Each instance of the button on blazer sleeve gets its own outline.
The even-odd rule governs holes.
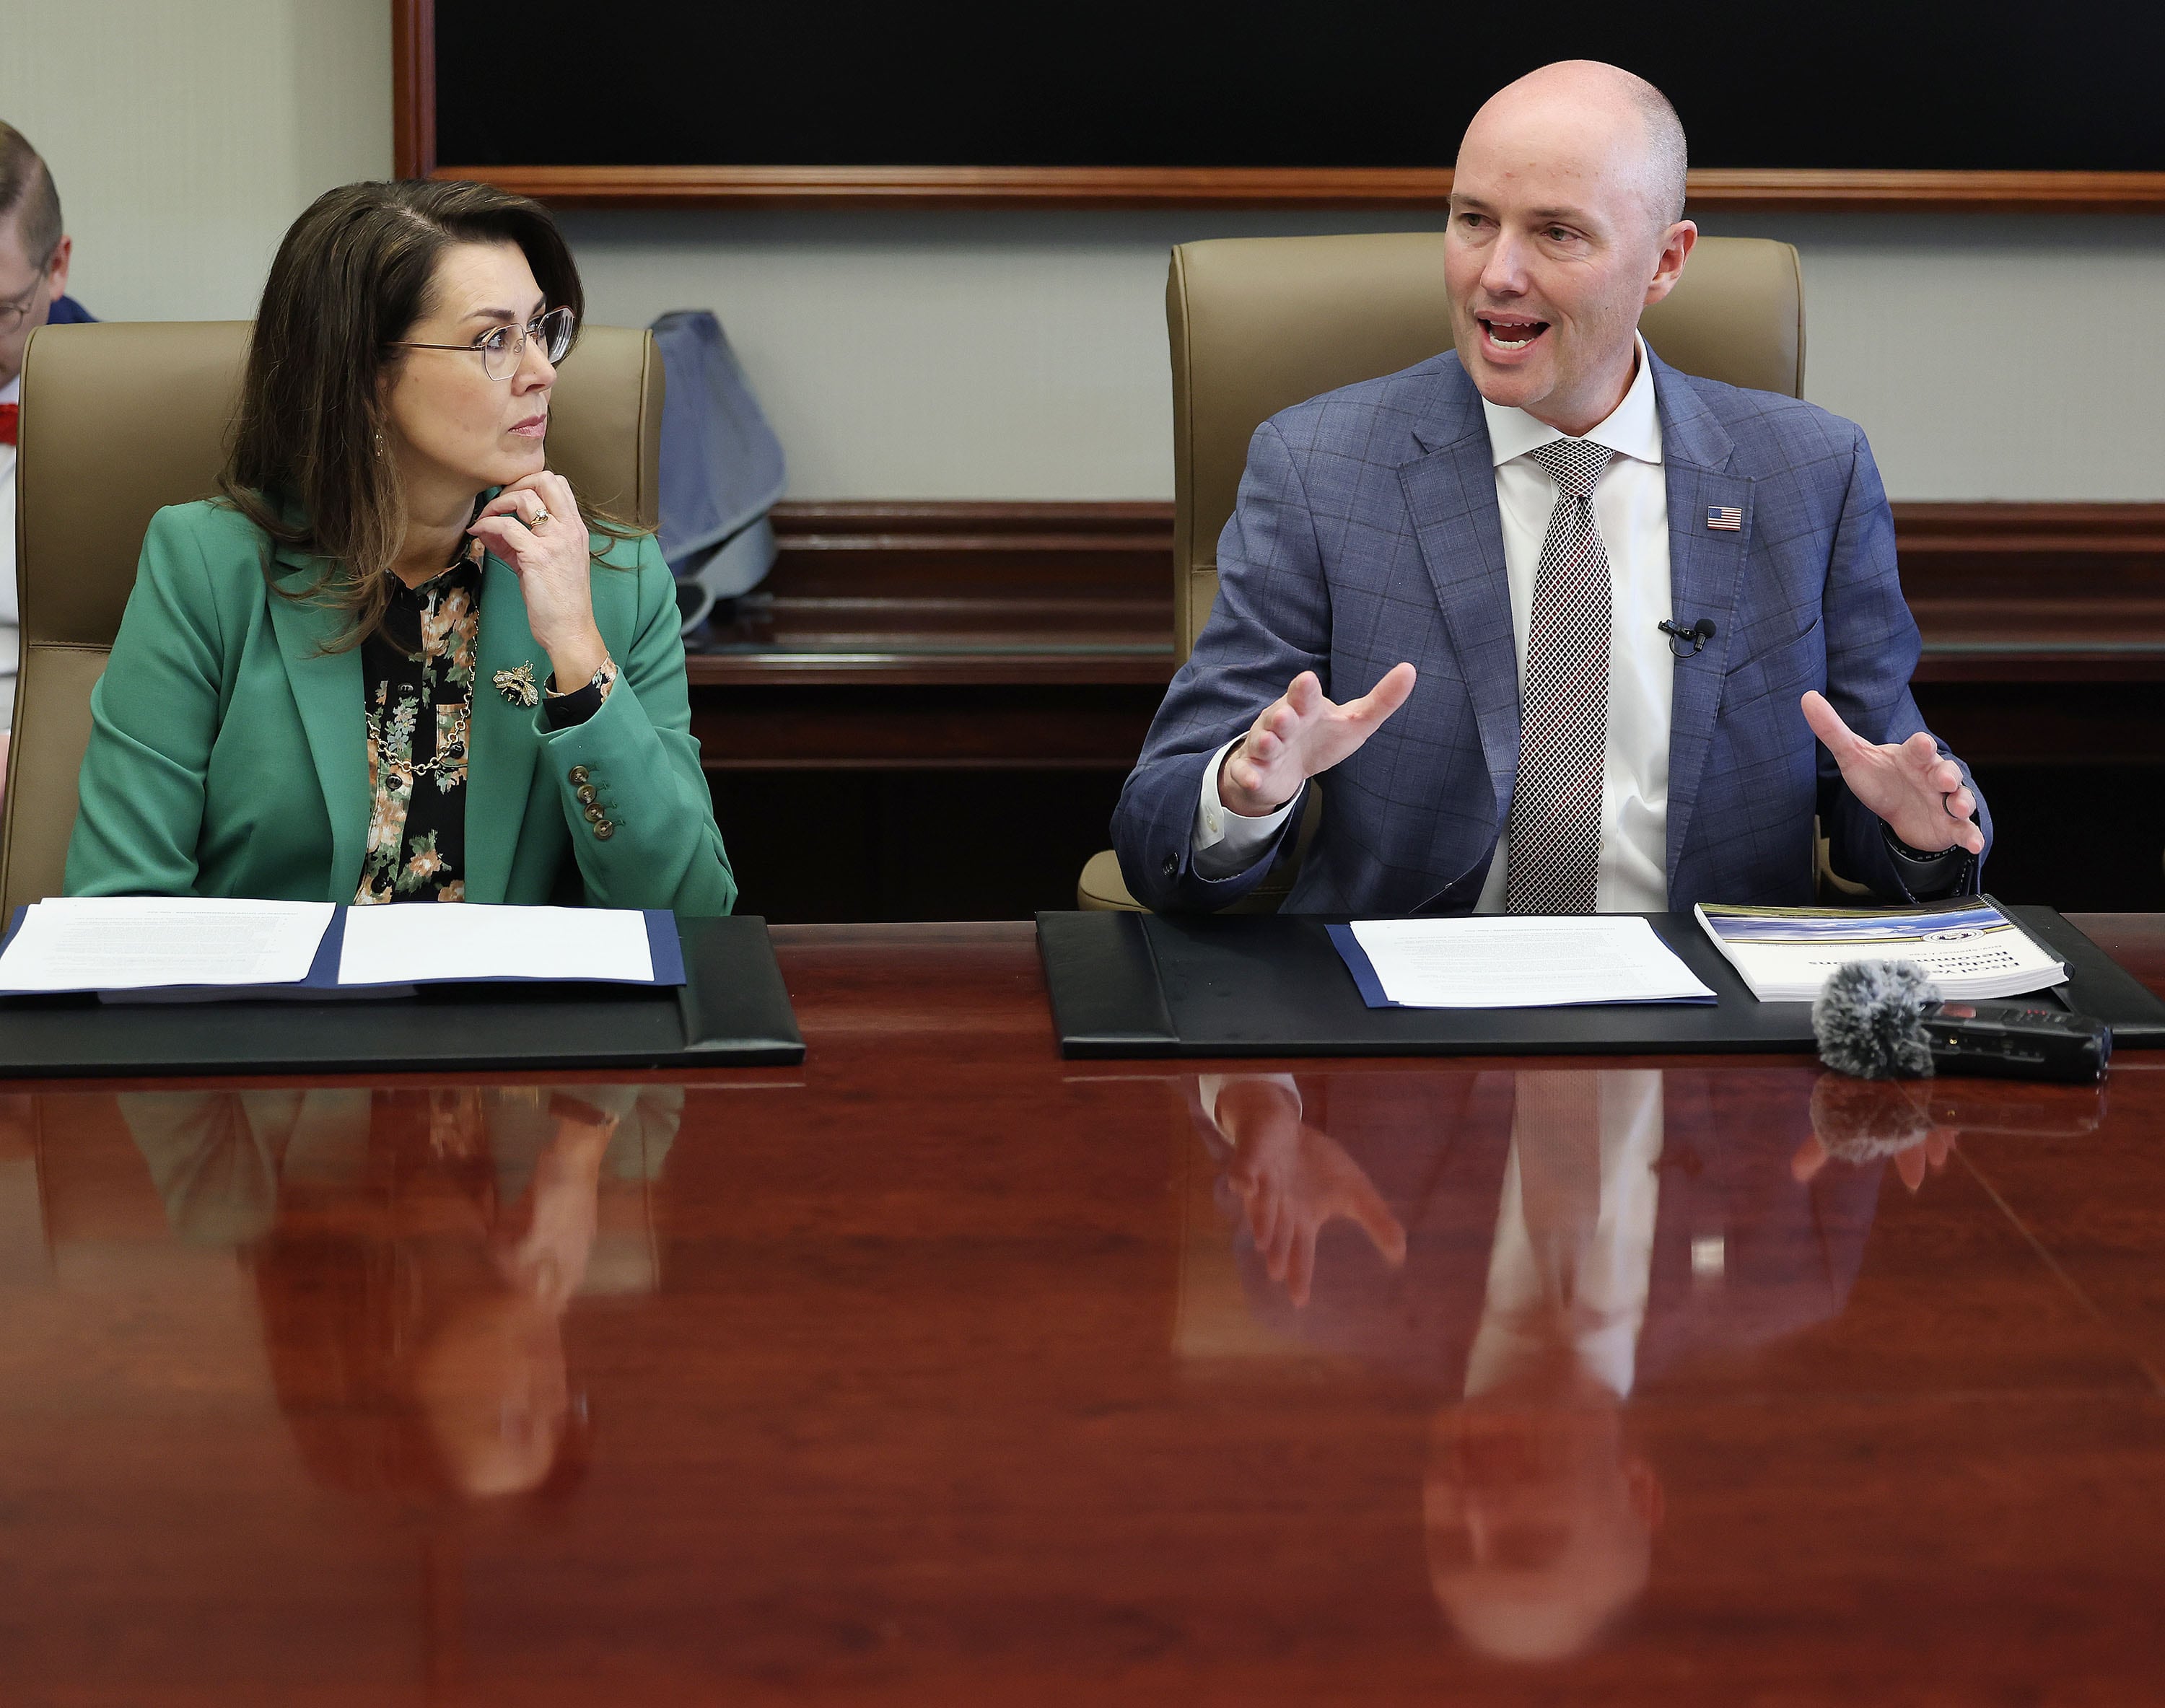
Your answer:
[[[1243,872],[1219,880],[1204,877],[1193,863],[1193,835],[1203,777],[1217,750],[1244,731],[1302,670],[1314,670],[1330,693],[1330,609],[1314,517],[1291,450],[1274,422],[1265,422],[1253,435],[1235,509],[1219,539],[1217,602],[1191,656],[1174,677],[1116,808],[1112,832],[1124,877],[1135,898],[1154,910],[1217,909],[1238,899],[1260,881],[1299,815],[1293,813],[1256,861]]]

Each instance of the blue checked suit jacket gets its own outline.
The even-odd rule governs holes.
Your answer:
[[[1399,373],[1322,395],[1266,421],[1253,437],[1235,510],[1219,540],[1217,604],[1189,659],[1175,677],[1119,801],[1112,829],[1124,875],[1136,899],[1156,910],[1221,908],[1255,886],[1277,848],[1246,872],[1214,881],[1194,870],[1190,843],[1201,783],[1212,753],[1246,729],[1301,669],[1314,669],[1335,700],[1364,693],[1398,661],[1413,662],[1420,676],[1410,700],[1325,779],[1322,823],[1284,909],[1373,915],[1466,912],[1478,899],[1509,809],[1520,761],[1520,689],[1490,446],[1478,391],[1451,351]],[[1853,798],[1803,719],[1799,696],[1819,688],[1854,730],[1876,741],[1900,741],[1925,727],[1908,687],[1920,645],[1898,580],[1892,519],[1862,431],[1811,403],[1686,376],[1654,358],[1670,529],[1672,609],[1686,625],[1707,617],[1716,630],[1703,650],[1675,663],[1666,848],[1669,904],[1809,904],[1814,896],[1814,814],[1831,840],[1835,868],[1892,901],[1910,896],[1874,816]],[[1717,505],[1742,512],[1737,531],[1709,530],[1705,516]],[[1975,889],[1982,861],[1964,861],[1958,890]]]

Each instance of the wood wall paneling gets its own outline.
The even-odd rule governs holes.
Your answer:
[[[1172,506],[1158,503],[784,503],[774,514],[781,556],[768,581],[692,660],[694,688],[1160,688],[1171,674]],[[1904,586],[1924,640],[1918,680],[1924,683],[2133,685],[2165,680],[2165,504],[1899,503],[1894,512]]]
[[[1067,904],[1075,872],[1105,841],[1104,820],[1171,676],[1172,508],[1165,503],[785,503],[774,515],[782,552],[770,579],[690,662],[693,723],[752,906],[781,919],[999,917]],[[2165,792],[2165,505],[1911,504],[1894,507],[1904,583],[1924,639],[1915,691],[1928,722],[1977,768],[2001,825],[1994,885],[2015,899],[2115,909],[2165,904],[2157,855],[2165,842],[2165,814],[2108,821],[2090,778],[2112,766],[2140,799]],[[927,843],[980,847],[1025,820],[1037,829],[997,859],[928,863]],[[815,825],[820,862],[801,852]],[[2072,837],[2090,851],[2068,861]]]
[[[1930,683],[2144,683],[2165,679],[2165,505],[2137,503],[1898,503],[1894,513],[1904,588],[1925,642],[1917,680]]]
[[[1080,864],[1104,843],[1113,800],[1144,739],[1171,673],[1171,507],[1160,503],[785,503],[774,513],[781,554],[769,579],[689,657],[693,729],[714,783],[719,817],[749,900],[772,918],[814,920],[1010,917],[1070,904]],[[998,840],[1008,845],[998,858],[973,859],[946,851]]]
[[[774,514],[780,556],[769,579],[730,622],[709,633],[693,665],[694,683],[988,684],[1162,685],[1171,673],[1171,512],[1165,503],[831,503],[782,504]]]
[[[768,581],[689,658],[693,721],[747,909],[783,920],[998,919],[1071,905],[1081,864],[1106,842],[1113,804],[1172,674],[1171,507],[1162,504],[793,503],[775,512],[780,555]]]
[[[431,177],[435,166],[435,0],[392,0],[394,174],[400,178]]]
[[[690,661],[695,709],[714,769],[1032,765],[1092,767],[1131,756],[1172,669],[1172,506],[1164,503],[785,503],[774,514],[782,554],[769,580]],[[1962,751],[2025,762],[2089,758],[2165,762],[2165,730],[2155,685],[2165,680],[2165,504],[1900,503],[1894,514],[1904,588],[1924,640],[1917,683]]]
[[[1442,207],[1451,193],[1448,168],[1278,168],[680,166],[499,166],[432,163],[425,176],[487,181],[560,207],[714,207],[747,205],[873,206],[900,202],[928,206],[1262,207],[1325,208]],[[2165,208],[2165,173],[1709,169],[1689,175],[1689,211],[2090,213],[2156,213]]]
[[[1983,171],[1719,168],[1694,171],[1688,175],[1688,211],[1883,212],[2083,213],[2088,214],[2154,213],[2165,207],[2165,173],[2111,171]]]

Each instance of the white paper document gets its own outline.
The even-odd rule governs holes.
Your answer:
[[[1499,916],[1356,921],[1349,928],[1369,960],[1386,997],[1404,1006],[1472,1009],[1709,999],[1715,995],[1659,938],[1645,919],[1630,915],[1578,917]]]
[[[332,904],[193,898],[126,897],[51,899],[32,904],[21,928],[0,958],[0,991],[49,993],[146,988],[174,986],[233,986],[293,983],[305,978],[334,913]]]
[[[338,981],[341,986],[406,983],[454,968],[465,978],[651,982],[654,970],[645,915],[637,910],[439,904],[354,907],[346,912]]]

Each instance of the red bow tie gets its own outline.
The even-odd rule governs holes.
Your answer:
[[[19,404],[12,403],[0,404],[0,445],[15,445],[18,442],[18,428]]]

